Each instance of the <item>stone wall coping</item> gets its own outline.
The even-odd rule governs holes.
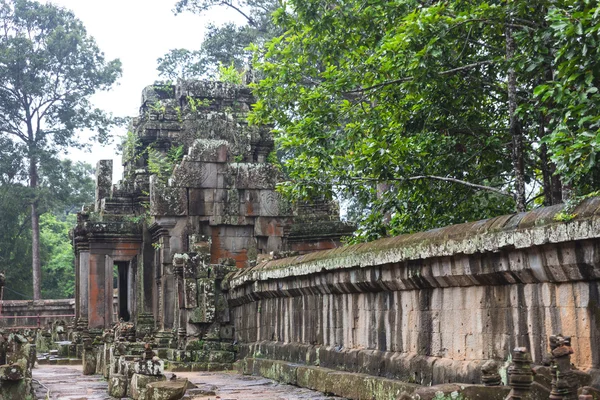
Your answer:
[[[46,306],[50,306],[65,307],[71,306],[75,304],[75,299],[45,299],[43,300],[4,300],[0,301],[3,307],[15,307]]]
[[[568,221],[556,221],[554,217],[564,209],[562,205],[541,208],[528,212],[500,216],[484,220],[449,226],[413,234],[408,234],[303,255],[260,263],[254,267],[240,270],[229,275],[224,286],[231,289],[253,282],[307,275],[324,271],[345,268],[361,268],[379,265],[398,263],[413,260],[453,256],[459,254],[471,254],[491,252],[498,252],[504,249],[520,249],[552,243],[560,243],[578,240],[600,238],[600,196],[582,201],[571,213],[575,217]]]

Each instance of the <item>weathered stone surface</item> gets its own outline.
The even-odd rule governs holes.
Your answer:
[[[92,375],[96,373],[97,361],[97,349],[93,348],[84,349],[82,362],[83,366],[83,375]]]
[[[0,380],[0,400],[18,400],[32,398],[32,382],[31,378],[25,378],[23,379],[10,381]]]
[[[411,394],[418,389],[419,385],[362,374],[343,372],[315,366],[305,366],[274,360],[254,358],[246,358],[240,367],[243,373],[259,375],[282,382],[350,399],[394,399],[404,392]]]
[[[117,398],[122,398],[126,396],[127,392],[128,381],[128,377],[124,375],[120,374],[111,374],[108,380],[108,392],[109,396]]]
[[[135,373],[132,377],[130,382],[131,388],[131,395],[134,400],[145,400],[147,397],[147,385],[156,382],[160,382],[166,380],[166,377],[163,375],[152,376],[148,375]]]
[[[133,370],[135,374],[150,376],[161,376],[164,372],[164,361],[159,359],[141,360],[136,361],[133,365]]]
[[[10,365],[0,365],[0,381],[18,381],[26,378],[27,374],[25,369],[22,365],[16,364]]]
[[[570,361],[578,368],[590,372],[593,382],[598,382],[600,322],[596,311],[599,300],[600,199],[590,199],[579,205],[576,218],[568,222],[555,222],[553,218],[560,206],[523,214],[502,217],[327,251],[273,260],[231,274],[224,283],[242,357],[260,352],[264,357],[302,363],[309,359],[321,366],[426,384],[482,382],[481,365],[492,358],[502,364],[508,359],[511,350],[521,343],[527,344],[534,362],[541,364],[549,350],[549,336],[558,331],[571,335],[574,352]]]
[[[182,398],[185,394],[186,390],[196,386],[192,384],[186,379],[181,380],[172,380],[147,384],[146,400],[177,400]]]
[[[96,166],[96,194],[95,211],[98,212],[101,210],[101,201],[110,194],[111,189],[112,185],[112,160],[99,160]]]

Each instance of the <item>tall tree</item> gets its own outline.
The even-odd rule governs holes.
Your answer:
[[[89,100],[90,96],[100,90],[108,90],[121,73],[120,60],[106,61],[93,38],[89,36],[81,22],[69,11],[51,4],[42,4],[28,0],[2,1],[0,3],[0,128],[0,135],[20,142],[28,162],[27,171],[31,197],[33,299],[41,298],[41,286],[39,206],[39,168],[41,160],[49,160],[67,148],[84,146],[76,134],[80,129],[88,128],[98,132],[97,139],[102,140],[106,139],[112,119],[100,110],[93,108]]]
[[[267,40],[281,33],[272,22],[271,15],[277,8],[279,4],[279,0],[180,0],[175,4],[175,13],[191,12],[199,15],[212,9],[221,8],[234,13],[241,17],[243,22],[239,24],[230,22],[220,25],[208,24],[203,42],[199,44],[199,49],[192,50],[186,49],[173,49],[158,60],[158,71],[162,77],[173,80],[180,78],[197,78],[214,76],[218,70],[219,65],[234,66],[239,70],[247,67],[252,56],[252,52],[247,49],[251,44],[263,45]]]
[[[273,15],[282,35],[255,49],[255,65],[263,79],[254,86],[258,99],[251,121],[274,125],[278,144],[290,154],[285,164],[290,177],[281,190],[293,197],[304,197],[319,192],[352,200],[363,240],[488,217],[541,204],[552,204],[561,201],[560,193],[572,186],[576,192],[600,188],[594,156],[598,139],[598,113],[590,103],[596,94],[597,59],[584,54],[595,53],[598,41],[598,11],[587,2],[553,2],[547,1],[425,2],[414,0],[365,2],[361,0],[290,0]],[[583,189],[568,172],[572,166],[580,175],[579,182],[598,182]],[[568,162],[576,159],[583,168]]]

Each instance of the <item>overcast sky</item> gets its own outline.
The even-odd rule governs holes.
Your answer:
[[[119,58],[123,66],[123,74],[118,83],[111,91],[98,94],[92,99],[97,106],[118,116],[136,116],[139,110],[142,89],[158,79],[156,60],[171,49],[176,48],[197,49],[202,40],[205,27],[209,22],[221,23],[230,20],[239,20],[236,14],[224,8],[215,9],[208,14],[200,16],[186,13],[175,16],[172,11],[176,0],[55,0],[45,1],[70,9],[84,24],[89,34],[95,38],[98,45],[105,54],[107,60]],[[96,145],[91,153],[71,153],[71,158],[88,162],[95,166],[96,162],[101,159],[113,159],[115,181],[121,178],[122,171],[120,156],[116,155],[114,146],[104,148]],[[117,135],[125,134],[126,128],[113,132]]]

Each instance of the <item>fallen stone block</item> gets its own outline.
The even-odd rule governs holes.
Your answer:
[[[122,398],[126,396],[127,392],[127,386],[128,381],[126,376],[121,374],[112,374],[108,380],[108,392],[109,396],[117,398]]]
[[[145,400],[179,400],[186,394],[187,389],[196,388],[196,386],[191,383],[186,379],[181,380],[173,380],[151,383],[147,385],[147,390]]]
[[[130,382],[131,390],[131,395],[134,400],[138,400],[139,399],[144,400],[146,397],[147,385],[151,383],[158,382],[166,380],[166,377],[163,375],[157,376],[153,376],[135,373],[132,378]]]

